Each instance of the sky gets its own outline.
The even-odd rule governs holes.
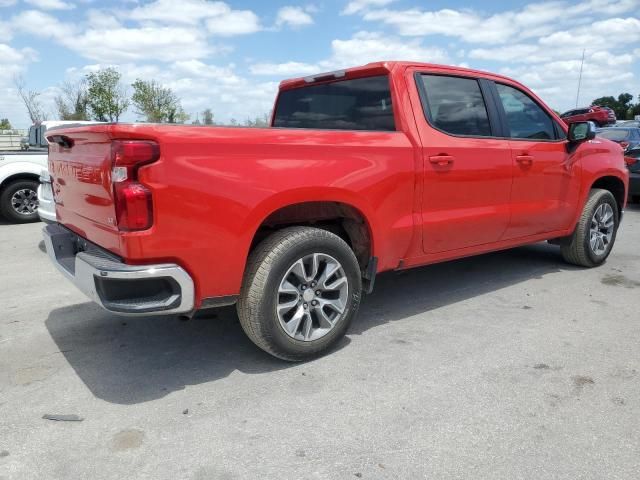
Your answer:
[[[61,84],[103,67],[116,66],[128,86],[138,78],[158,81],[176,92],[192,121],[204,108],[211,108],[217,121],[246,120],[270,111],[279,80],[352,66],[380,60],[411,60],[464,66],[504,74],[528,85],[553,108],[562,111],[575,107],[582,52],[586,48],[579,105],[588,105],[594,98],[626,92],[640,96],[640,0],[556,0],[537,2],[516,1],[312,0],[305,2],[270,0],[211,1],[207,0],[0,0],[0,118],[8,117],[16,128],[26,128],[31,123],[13,85],[15,75],[22,75],[28,88],[40,91],[50,119],[55,119],[54,99]],[[122,120],[134,121],[137,117],[131,107]]]

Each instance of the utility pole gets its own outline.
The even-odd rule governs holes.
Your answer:
[[[576,99],[576,103],[575,108],[577,108],[578,107],[579,97],[581,85],[581,80],[582,76],[583,68],[585,53],[585,49],[583,49],[581,64],[580,69],[578,85]]]

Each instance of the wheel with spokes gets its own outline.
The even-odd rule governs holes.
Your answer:
[[[36,221],[39,219],[37,212],[38,203],[37,194],[38,182],[33,180],[17,180],[10,183],[4,187],[0,196],[0,213],[8,220],[14,223],[24,223]]]
[[[322,229],[307,227],[291,227],[276,232],[261,243],[251,254],[237,307],[241,325],[253,342],[267,352],[279,358],[292,361],[302,361],[316,356],[325,351],[344,335],[352,318],[357,312],[361,295],[361,277],[358,262],[351,248],[337,235]]]
[[[576,228],[568,244],[561,247],[563,257],[567,262],[584,267],[592,267],[602,264],[611,252],[615,240],[619,222],[619,215],[617,203],[613,195],[608,190],[598,189],[592,189]]]

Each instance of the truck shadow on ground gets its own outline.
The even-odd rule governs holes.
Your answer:
[[[183,388],[223,378],[236,370],[257,374],[288,368],[294,365],[274,359],[254,346],[243,333],[233,307],[203,312],[190,321],[183,322],[174,317],[162,316],[143,318],[114,317],[90,302],[53,310],[46,321],[46,326],[59,349],[81,379],[96,397],[112,403],[132,404],[153,400]],[[392,272],[378,276],[374,294],[365,298],[359,314],[350,328],[349,336],[364,334],[371,328],[406,318],[419,313],[433,311],[435,316],[438,308],[485,294],[544,275],[573,268],[562,263],[558,248],[544,244],[539,244],[416,269],[400,273]],[[347,336],[336,348],[343,348],[351,341]]]

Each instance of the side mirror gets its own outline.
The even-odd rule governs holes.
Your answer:
[[[580,122],[572,123],[569,127],[568,140],[571,142],[581,142],[593,139],[596,135],[596,127],[594,123],[590,121],[585,122]]]

